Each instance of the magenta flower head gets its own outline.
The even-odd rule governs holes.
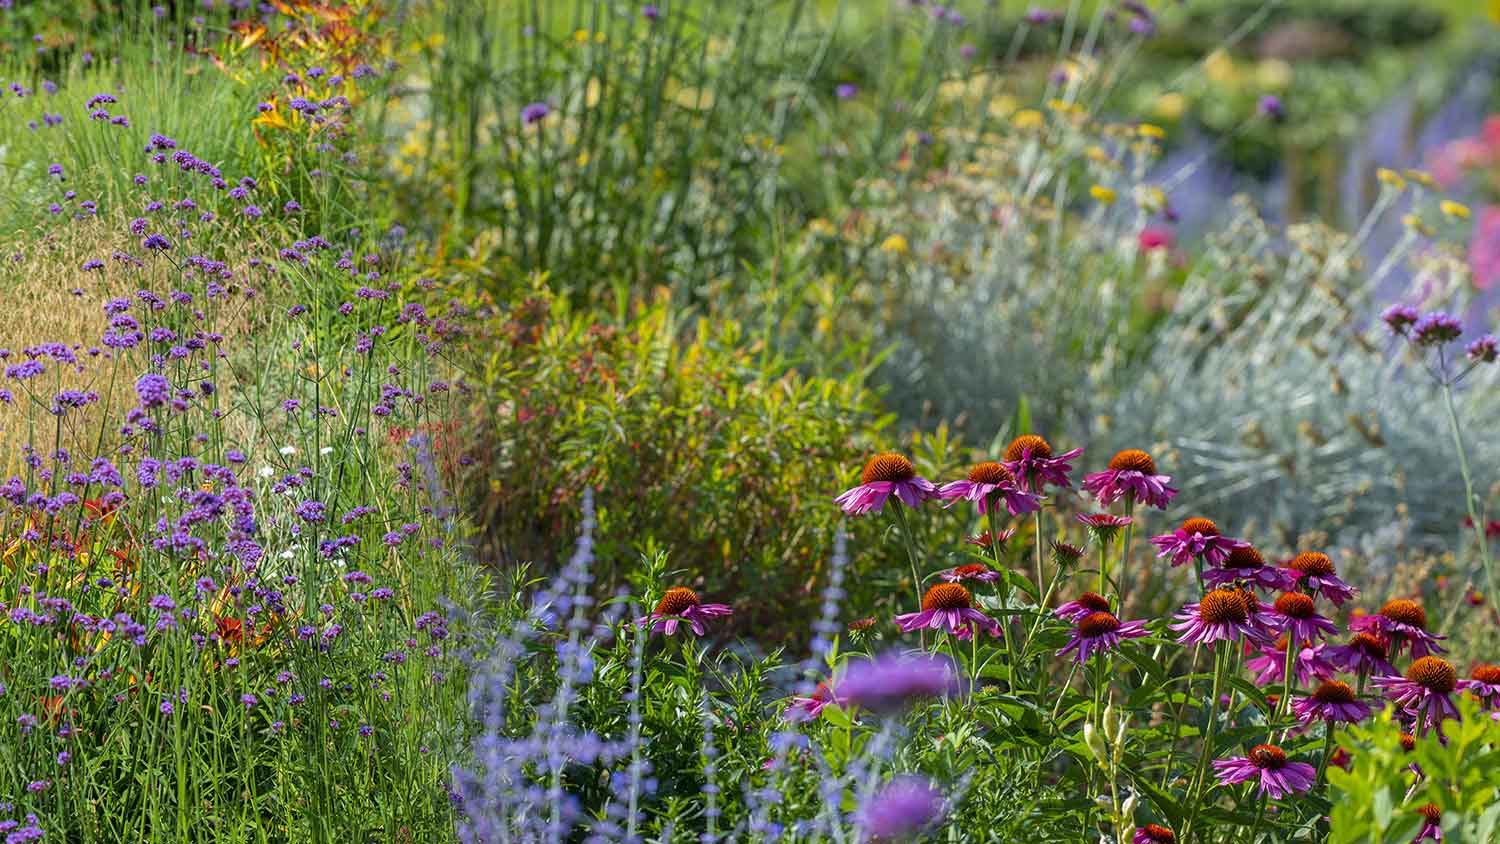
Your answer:
[[[966,537],[966,543],[988,550],[991,548],[992,543],[1003,548],[1016,532],[1014,528],[1007,528],[992,536],[990,530],[985,530],[979,535]]]
[[[1283,683],[1285,676],[1287,637],[1282,635],[1271,646],[1260,646],[1258,655],[1246,660],[1245,668],[1255,674],[1255,683],[1262,686]],[[1293,668],[1298,683],[1303,686],[1310,686],[1314,680],[1333,680],[1337,673],[1337,666],[1325,657],[1325,647],[1304,642],[1295,657]]]
[[[1406,599],[1394,599],[1386,603],[1377,614],[1354,617],[1349,624],[1351,631],[1368,633],[1381,638],[1389,643],[1390,656],[1394,657],[1404,649],[1409,649],[1411,657],[1416,658],[1447,651],[1437,642],[1447,637],[1431,634],[1426,629],[1427,620],[1424,609],[1416,602]]]
[[[1388,660],[1389,650],[1386,640],[1380,635],[1369,633],[1355,633],[1346,645],[1328,647],[1325,652],[1328,660],[1345,672],[1367,676],[1394,675],[1398,673]]]
[[[1213,765],[1217,779],[1221,784],[1229,785],[1257,779],[1259,783],[1258,793],[1277,800],[1286,795],[1310,790],[1315,783],[1316,771],[1310,764],[1289,761],[1285,752],[1280,747],[1263,744],[1252,748],[1246,756],[1214,761]]]
[[[545,102],[538,101],[530,103],[523,107],[520,114],[522,121],[525,125],[533,125],[539,122],[548,116],[551,112],[551,107]]]
[[[1171,565],[1175,567],[1189,562],[1195,558],[1200,558],[1207,564],[1216,566],[1224,562],[1232,550],[1249,544],[1242,541],[1222,536],[1216,524],[1211,520],[1204,518],[1189,518],[1173,533],[1152,537],[1151,542],[1159,549],[1158,558],[1171,556]]]
[[[1295,587],[1297,581],[1281,569],[1267,564],[1261,554],[1247,542],[1230,550],[1220,567],[1207,569],[1203,572],[1204,584],[1210,587],[1219,587],[1241,583],[1267,591],[1286,591]]]
[[[1486,664],[1476,667],[1471,673],[1471,678],[1459,682],[1458,687],[1478,700],[1486,709],[1500,709],[1500,666]]]
[[[970,580],[986,583],[996,582],[1002,579],[1001,573],[982,563],[974,563],[957,566],[943,571],[938,576],[947,583],[959,583]]]
[[[1420,314],[1415,308],[1404,305],[1393,305],[1382,313],[1381,318],[1394,335],[1405,337],[1411,328],[1420,318]]]
[[[1432,312],[1423,316],[1411,327],[1410,340],[1420,346],[1438,346],[1458,339],[1462,332],[1462,323],[1458,318],[1443,312]]]
[[[1077,623],[1087,616],[1099,612],[1112,612],[1110,600],[1100,595],[1092,592],[1084,592],[1073,600],[1063,604],[1054,611],[1054,615],[1071,623]]]
[[[1268,94],[1261,97],[1257,106],[1257,112],[1262,116],[1278,123],[1285,118],[1285,106],[1281,99],[1274,95]]]
[[[1023,490],[1017,486],[1012,475],[999,462],[982,462],[972,467],[967,478],[945,484],[938,490],[938,497],[948,502],[945,506],[949,506],[961,499],[976,502],[980,515],[986,514],[989,507],[995,507],[1003,501],[1005,507],[1013,516],[1041,510],[1041,496]]]
[[[1125,639],[1140,638],[1148,635],[1144,621],[1122,622],[1110,612],[1101,611],[1089,614],[1078,621],[1067,645],[1059,651],[1059,656],[1065,656],[1071,652],[1077,651],[1077,662],[1084,664],[1092,654],[1116,651]]]
[[[1171,829],[1155,824],[1148,823],[1137,828],[1132,839],[1132,844],[1176,844],[1175,835]]]
[[[1233,643],[1242,640],[1258,643],[1269,641],[1270,636],[1257,620],[1259,606],[1250,606],[1255,599],[1249,593],[1232,589],[1215,589],[1205,594],[1199,603],[1188,604],[1176,617],[1178,622],[1168,626],[1182,633],[1177,641],[1184,644],[1212,644],[1220,641]]]
[[[842,83],[836,86],[835,91],[837,98],[845,100],[850,99],[857,95],[858,89],[854,84],[848,83]]]
[[[1146,452],[1132,449],[1118,452],[1110,461],[1106,471],[1087,476],[1082,485],[1084,490],[1095,496],[1101,506],[1109,506],[1120,499],[1164,509],[1178,490],[1169,486],[1170,476],[1158,475],[1154,461]]]
[[[889,651],[873,659],[851,661],[838,687],[839,694],[852,705],[877,713],[896,713],[918,699],[955,695],[959,690],[958,673],[950,659],[924,653],[904,654],[898,651]]]
[[[1338,577],[1333,563],[1327,555],[1320,552],[1303,552],[1289,562],[1283,572],[1295,583],[1290,588],[1300,587],[1309,594],[1321,596],[1338,606],[1353,598],[1357,591]]]
[[[1471,342],[1466,348],[1466,357],[1475,364],[1484,363],[1492,363],[1500,358],[1500,340],[1491,335],[1485,335]]]
[[[636,619],[635,624],[639,627],[648,627],[654,632],[664,632],[668,635],[675,634],[679,626],[685,624],[694,635],[701,636],[706,632],[703,621],[729,615],[733,612],[729,606],[721,604],[707,604],[700,602],[698,595],[691,589],[681,586],[669,588],[658,603],[654,611],[646,616]]]
[[[1319,720],[1329,723],[1357,723],[1371,716],[1371,707],[1357,698],[1354,690],[1346,683],[1336,680],[1328,680],[1321,683],[1310,695],[1298,698],[1292,704],[1293,711],[1305,726]]]
[[[1423,817],[1422,826],[1412,844],[1418,844],[1425,841],[1441,842],[1443,838],[1441,827],[1442,812],[1440,807],[1432,803],[1427,803],[1417,808],[1416,812]]]
[[[818,719],[823,709],[830,704],[842,707],[848,706],[848,701],[829,683],[820,682],[809,697],[794,696],[783,714],[784,719],[791,722],[806,722]]]
[[[1335,624],[1318,613],[1314,598],[1299,592],[1286,592],[1277,598],[1266,618],[1268,625],[1273,631],[1287,635],[1300,642],[1313,642],[1324,636],[1338,634],[1338,629]]]
[[[1423,656],[1413,662],[1404,676],[1386,676],[1373,678],[1372,683],[1385,690],[1385,696],[1392,701],[1409,717],[1417,720],[1419,734],[1425,733],[1426,728],[1435,725],[1448,718],[1457,719],[1460,715],[1450,696],[1457,686],[1457,674],[1453,666],[1441,657]]]
[[[861,484],[846,491],[835,499],[846,514],[857,515],[880,511],[888,498],[894,494],[900,502],[914,508],[924,501],[938,497],[937,487],[931,482],[918,476],[910,460],[899,454],[883,453],[871,458],[863,469]]]
[[[1000,636],[1002,632],[999,622],[973,608],[971,594],[966,588],[956,583],[940,583],[929,588],[923,598],[921,611],[896,616],[895,620],[900,630],[905,633],[924,628],[944,631],[962,640],[971,639],[975,626],[994,636]]]
[[[1054,457],[1053,449],[1046,439],[1033,433],[1016,437],[1008,446],[1002,463],[1018,481],[1022,488],[1041,493],[1048,484],[1071,489],[1072,485],[1069,476],[1073,468],[1071,462],[1084,452],[1079,447]]]
[[[1133,518],[1128,516],[1120,516],[1107,513],[1090,513],[1088,514],[1079,514],[1075,517],[1077,521],[1085,525],[1095,541],[1100,544],[1105,544],[1112,541],[1121,529],[1133,523]]]
[[[926,778],[918,775],[902,775],[894,778],[880,790],[867,798],[855,813],[855,821],[869,840],[891,842],[915,839],[940,820],[944,810],[943,794]]]

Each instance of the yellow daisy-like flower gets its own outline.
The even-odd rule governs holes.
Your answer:
[[[1045,124],[1045,119],[1041,112],[1034,109],[1024,109],[1015,113],[1012,119],[1012,124],[1018,129],[1026,130],[1042,128]]]
[[[1444,200],[1440,203],[1439,207],[1443,214],[1456,219],[1462,219],[1466,220],[1470,218],[1471,212],[1468,206],[1451,200]]]
[[[1415,169],[1408,169],[1404,171],[1404,176],[1409,180],[1428,188],[1432,188],[1436,187],[1435,179],[1429,173],[1423,170]]]
[[[1424,222],[1418,215],[1409,213],[1402,216],[1402,222],[1404,226],[1424,236],[1432,236],[1434,233],[1433,229]]]
[[[1379,168],[1377,171],[1377,179],[1382,183],[1396,190],[1400,190],[1404,188],[1406,183],[1402,176],[1395,171],[1387,168]]]
[[[888,236],[880,245],[881,251],[891,254],[898,255],[906,255],[909,251],[909,244],[906,238],[902,235],[898,233]]]
[[[1092,185],[1089,190],[1091,196],[1100,202],[1107,205],[1113,203],[1117,196],[1114,190],[1101,185]]]
[[[1137,131],[1140,136],[1159,140],[1166,138],[1166,131],[1162,128],[1153,124],[1144,123],[1137,126]]]

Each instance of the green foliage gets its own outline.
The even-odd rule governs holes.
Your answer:
[[[620,583],[637,548],[651,541],[672,551],[674,561],[696,573],[703,587],[722,597],[777,596],[774,602],[753,601],[742,621],[767,643],[805,628],[801,614],[814,600],[810,590],[829,553],[836,518],[829,501],[862,462],[862,444],[879,435],[883,426],[872,395],[858,374],[842,378],[801,375],[795,361],[779,356],[731,320],[692,317],[667,298],[637,306],[619,320],[569,304],[540,285],[506,312],[483,363],[484,411],[476,432],[485,449],[480,476],[489,483],[478,512],[497,551],[512,559],[548,560],[576,529],[583,489],[594,488],[599,508],[601,580]]]
[[[1441,810],[1442,841],[1481,844],[1500,838],[1500,803],[1494,798],[1500,786],[1500,725],[1467,696],[1459,700],[1461,722],[1444,722],[1442,742],[1435,733],[1417,739],[1412,750],[1403,750],[1400,730],[1387,710],[1367,724],[1354,726],[1339,740],[1351,763],[1347,770],[1331,768],[1328,779],[1333,786],[1330,844],[1404,844],[1413,838],[1424,821],[1416,809],[1431,802]],[[1418,779],[1411,767],[1416,766],[1426,777]]]

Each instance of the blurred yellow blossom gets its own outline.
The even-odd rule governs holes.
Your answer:
[[[906,255],[909,251],[909,244],[906,238],[899,233],[888,236],[880,245],[880,249],[886,253],[898,255]]]
[[[1015,127],[1022,130],[1042,128],[1045,124],[1045,119],[1041,112],[1034,109],[1025,109],[1016,112],[1011,121]]]
[[[1107,205],[1113,203],[1116,198],[1116,193],[1113,189],[1097,184],[1090,187],[1089,191],[1091,196],[1100,202]]]
[[[1431,227],[1424,223],[1418,215],[1409,213],[1402,216],[1402,222],[1404,226],[1420,234],[1427,236],[1432,236],[1434,232]]]
[[[1153,124],[1143,123],[1137,127],[1138,134],[1144,137],[1160,140],[1166,138],[1166,131],[1162,128]]]
[[[1439,204],[1440,210],[1446,215],[1458,219],[1469,219],[1472,214],[1468,206],[1451,200],[1444,200]]]
[[[1402,176],[1393,170],[1381,167],[1377,169],[1377,179],[1382,183],[1396,190],[1402,190],[1405,186],[1405,181]]]
[[[1407,169],[1404,173],[1405,177],[1410,180],[1428,188],[1434,188],[1436,185],[1432,176],[1427,171],[1416,169]]]
[[[1156,100],[1154,110],[1158,116],[1168,121],[1177,121],[1185,111],[1187,106],[1187,101],[1183,94],[1173,92],[1161,94]]]

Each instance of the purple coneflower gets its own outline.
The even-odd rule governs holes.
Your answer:
[[[1292,705],[1293,711],[1305,725],[1317,720],[1333,722],[1357,723],[1371,716],[1371,707],[1358,699],[1353,689],[1346,683],[1336,680],[1328,680],[1320,684],[1310,695],[1296,699]]]
[[[1144,637],[1149,635],[1143,620],[1122,622],[1109,611],[1092,612],[1078,621],[1068,643],[1057,655],[1062,656],[1077,650],[1077,661],[1083,665],[1093,653],[1107,653],[1118,649],[1123,639]]]
[[[1129,502],[1144,504],[1161,509],[1165,508],[1177,490],[1169,486],[1170,476],[1158,475],[1154,460],[1144,451],[1131,449],[1118,452],[1110,461],[1106,471],[1087,476],[1082,484],[1083,490],[1094,495],[1101,505],[1106,507],[1123,498]]]
[[[938,497],[937,487],[927,479],[917,476],[911,461],[899,454],[883,453],[871,458],[863,469],[861,484],[846,491],[834,500],[850,515],[860,515],[871,512],[880,512],[886,500],[894,494],[900,502],[914,508],[923,501]]]
[[[1320,552],[1305,552],[1292,559],[1283,570],[1287,577],[1310,594],[1320,595],[1338,606],[1353,598],[1357,590],[1347,584],[1338,577],[1333,563],[1327,555]]]
[[[1068,477],[1072,470],[1071,461],[1083,453],[1083,449],[1076,448],[1055,457],[1052,447],[1045,438],[1034,434],[1027,434],[1015,438],[1008,446],[1002,463],[1018,481],[1023,488],[1041,493],[1048,484],[1072,489],[1071,481]]]
[[[1158,558],[1170,556],[1173,567],[1190,562],[1196,557],[1211,565],[1218,565],[1227,559],[1231,551],[1248,543],[1222,536],[1217,526],[1212,520],[1204,518],[1189,518],[1173,533],[1152,537],[1150,542],[1159,549]]]
[[[1274,631],[1288,635],[1297,641],[1312,642],[1323,636],[1338,634],[1338,629],[1335,624],[1318,613],[1314,599],[1308,595],[1297,592],[1286,592],[1277,598],[1267,616],[1267,624]]]
[[[987,514],[988,508],[1003,500],[1005,507],[1013,516],[1041,510],[1041,498],[1036,494],[1024,491],[1016,485],[1014,477],[998,462],[989,461],[980,463],[972,467],[966,479],[949,482],[938,489],[938,497],[948,502],[945,506],[949,506],[961,499],[976,502],[980,515]]]
[[[1280,684],[1285,682],[1287,636],[1282,635],[1271,645],[1258,648],[1260,654],[1245,661],[1245,668],[1255,674],[1256,685]],[[1323,646],[1304,642],[1296,655],[1293,670],[1299,685],[1310,686],[1313,680],[1331,680],[1337,675],[1337,667],[1325,658]]]
[[[785,720],[795,722],[804,722],[816,720],[827,705],[832,704],[841,707],[847,705],[847,701],[829,683],[819,682],[811,696],[807,697],[794,696],[783,715]]]
[[[1243,639],[1255,642],[1268,641],[1269,636],[1261,625],[1252,619],[1252,608],[1245,592],[1228,589],[1216,589],[1205,594],[1200,602],[1186,605],[1176,617],[1179,621],[1169,627],[1182,633],[1178,640],[1182,644],[1212,644],[1217,641],[1234,642]]]
[[[1487,708],[1493,709],[1500,706],[1500,666],[1484,664],[1477,667],[1471,672],[1471,678],[1459,681],[1458,686],[1461,690],[1465,691],[1477,699]]]
[[[1176,840],[1173,831],[1160,825],[1148,823],[1136,829],[1132,839],[1132,844],[1175,844]]]
[[[940,583],[929,588],[923,598],[921,611],[896,616],[895,620],[902,633],[920,629],[942,630],[962,640],[969,640],[973,635],[973,628],[978,627],[993,636],[1000,636],[1002,632],[998,622],[973,607],[971,593],[964,587],[955,583]]]
[[[1098,594],[1091,592],[1084,592],[1073,600],[1063,604],[1054,611],[1054,615],[1072,623],[1076,623],[1088,615],[1098,612],[1110,612],[1112,608],[1108,599]]]
[[[1120,516],[1107,513],[1077,514],[1076,520],[1086,526],[1096,542],[1103,544],[1112,541],[1121,529],[1133,523],[1133,518],[1128,516]]]
[[[1423,817],[1423,824],[1417,835],[1413,840],[1413,844],[1418,844],[1423,841],[1434,841],[1441,842],[1443,838],[1441,827],[1441,821],[1442,813],[1440,807],[1432,803],[1427,803],[1417,808],[1416,812]]]
[[[532,125],[539,122],[548,116],[552,112],[550,107],[546,102],[537,101],[526,105],[522,109],[520,115],[522,120],[525,125]]]
[[[906,654],[895,651],[889,651],[873,659],[851,661],[838,685],[838,693],[852,705],[877,713],[887,713],[900,710],[913,700],[955,694],[959,689],[957,672],[951,660],[926,653]]]
[[[1368,633],[1379,636],[1389,642],[1390,655],[1395,657],[1405,646],[1414,659],[1446,651],[1437,641],[1447,638],[1427,632],[1425,610],[1416,602],[1406,599],[1394,599],[1386,603],[1377,614],[1355,617],[1349,624],[1351,631]]]
[[[1316,771],[1310,764],[1289,761],[1285,752],[1280,747],[1263,744],[1252,748],[1246,756],[1214,761],[1213,766],[1219,783],[1227,785],[1258,779],[1259,783],[1258,793],[1278,800],[1287,794],[1309,791],[1315,783]]]
[[[968,580],[973,580],[988,583],[997,581],[1002,578],[1001,573],[982,563],[973,563],[958,566],[943,571],[938,575],[942,580],[949,583],[958,583]]]
[[[1459,714],[1450,696],[1457,686],[1457,673],[1452,665],[1439,657],[1423,656],[1413,662],[1404,676],[1383,676],[1373,678],[1372,683],[1385,690],[1386,697],[1395,703],[1410,717],[1418,720],[1417,728],[1420,733],[1447,718],[1458,718]]]
[[[965,537],[967,543],[987,550],[991,548],[992,542],[1002,548],[1016,533],[1015,528],[1007,528],[992,537],[991,533],[988,529],[978,535]]]
[[[1284,591],[1295,587],[1295,581],[1281,569],[1266,564],[1261,554],[1247,542],[1232,549],[1219,567],[1207,569],[1203,572],[1205,586],[1218,587],[1243,582],[1250,586],[1268,591]]]
[[[703,621],[732,614],[732,608],[723,604],[706,604],[701,602],[698,595],[691,589],[681,586],[668,588],[653,612],[636,620],[635,624],[640,627],[649,627],[654,632],[664,632],[668,635],[674,635],[680,624],[686,624],[696,636],[701,636],[706,633]]]
[[[1329,661],[1348,673],[1369,676],[1381,676],[1394,675],[1398,673],[1388,660],[1389,650],[1386,641],[1379,635],[1368,633],[1355,633],[1346,645],[1328,647],[1325,653]]]
[[[916,775],[902,775],[896,777],[879,791],[867,798],[855,814],[855,821],[869,839],[880,841],[897,841],[915,838],[937,821],[943,812],[943,796],[929,779]]]

